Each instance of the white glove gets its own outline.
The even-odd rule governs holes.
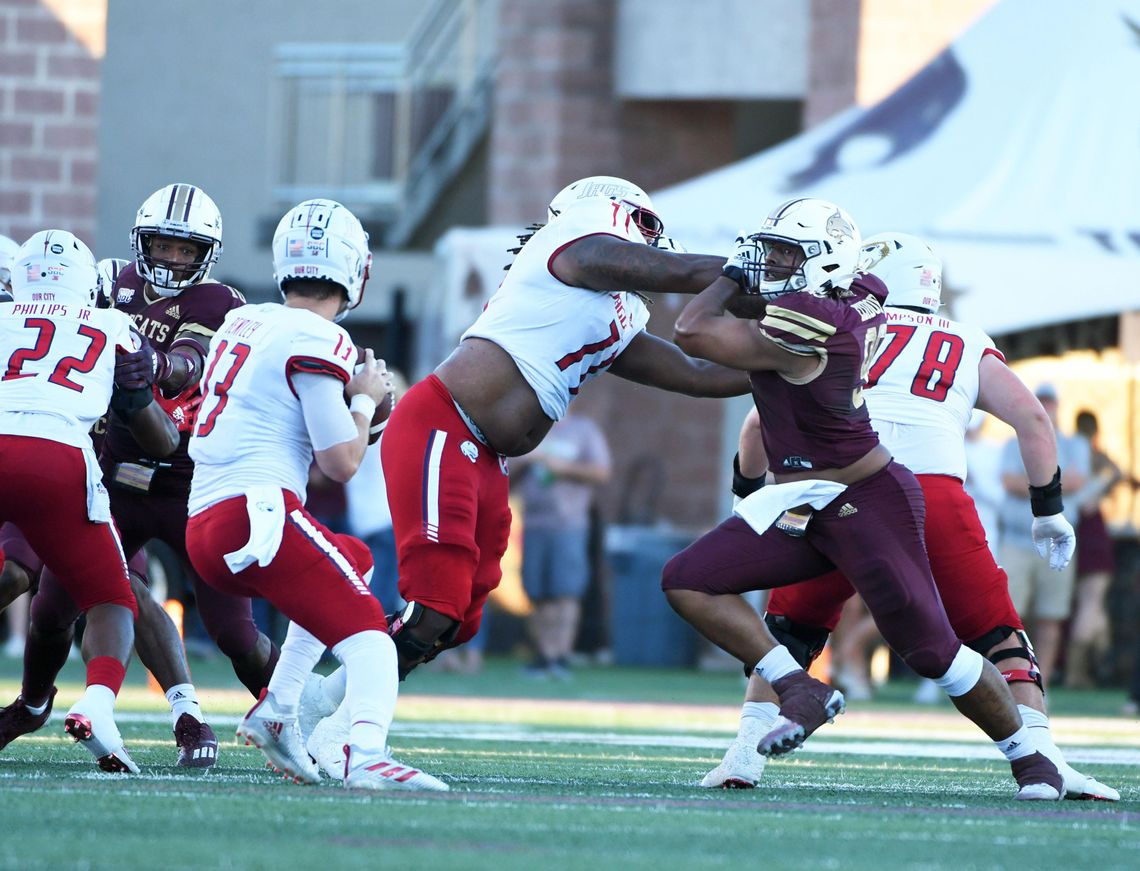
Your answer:
[[[763,260],[763,251],[757,234],[746,236],[742,234],[736,240],[735,248],[728,258],[722,271],[725,275],[738,283],[745,293],[756,293],[763,278],[762,266]]]
[[[661,235],[654,241],[653,246],[659,249],[668,251],[674,253],[688,253],[688,249],[671,236]]]
[[[1074,529],[1066,518],[1061,513],[1047,516],[1035,517],[1032,526],[1032,538],[1038,554],[1043,558],[1048,558],[1051,570],[1061,571],[1068,565],[1074,553],[1076,542]]]

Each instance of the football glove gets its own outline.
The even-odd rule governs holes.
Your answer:
[[[114,380],[115,385],[130,390],[149,387],[156,382],[160,383],[168,377],[172,370],[172,364],[166,354],[153,348],[144,336],[140,335],[141,345],[137,351],[122,353],[117,356],[116,361]]]
[[[728,258],[722,270],[724,275],[737,283],[745,294],[756,294],[763,277],[762,265],[763,259],[763,251],[757,233],[747,236],[737,236],[735,248]]]
[[[1035,517],[1032,526],[1032,540],[1040,557],[1049,559],[1050,568],[1056,571],[1061,571],[1068,565],[1074,553],[1076,542],[1074,529],[1066,518],[1061,514]]]

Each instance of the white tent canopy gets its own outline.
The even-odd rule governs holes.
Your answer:
[[[869,109],[854,108],[793,139],[750,158],[653,195],[668,232],[691,251],[726,254],[739,230],[757,230],[770,208],[792,197],[817,196],[839,203],[852,213],[865,235],[894,229],[929,238],[946,262],[946,285],[957,295],[952,314],[996,334],[1140,308],[1140,93],[1140,0],[1105,0],[1084,4],[1058,0],[1001,0],[984,18],[894,94]]]

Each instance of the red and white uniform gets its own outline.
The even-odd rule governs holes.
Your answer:
[[[107,410],[112,394],[116,350],[129,351],[137,348],[128,316],[118,312],[62,303],[0,303],[0,345],[6,358],[0,378],[0,522],[15,522],[33,548],[59,576],[69,594],[84,611],[97,604],[112,603],[135,609],[119,538],[111,520],[108,495],[104,487],[88,431]]]
[[[896,460],[913,470],[923,489],[926,504],[925,541],[933,575],[954,631],[962,641],[973,641],[997,626],[1024,627],[1009,597],[1006,573],[994,562],[973,502],[962,486],[966,475],[965,430],[978,397],[981,360],[989,353],[1005,360],[985,332],[941,316],[887,306],[887,331],[870,369],[865,397],[873,425]],[[807,625],[835,628],[844,601],[854,592],[841,573],[835,572],[806,583],[774,590],[767,611]]]
[[[235,595],[263,597],[329,647],[365,629],[384,629],[384,617],[365,580],[373,565],[368,549],[356,539],[332,533],[303,508],[314,447],[312,416],[306,417],[301,398],[316,376],[332,401],[323,406],[325,414],[351,416],[346,406],[336,406],[356,359],[356,349],[345,329],[307,310],[275,304],[249,305],[230,311],[211,342],[202,387],[204,398],[188,450],[195,464],[190,496],[186,546],[194,567],[208,584]],[[354,424],[343,428],[348,441],[356,432]],[[332,445],[316,443],[318,451]]]
[[[501,560],[506,548],[511,524],[506,458],[496,453],[466,419],[439,378],[432,376],[413,386],[395,408],[380,445],[397,546],[400,594],[461,622],[454,643],[461,643],[477,633],[485,600],[501,579]],[[634,293],[593,291],[564,284],[552,271],[553,260],[565,247],[585,237],[602,233],[641,244],[645,241],[623,208],[607,200],[590,200],[567,209],[527,241],[484,311],[462,337],[490,340],[508,352],[550,419],[559,421],[584,382],[605,371],[648,322],[648,309]]]

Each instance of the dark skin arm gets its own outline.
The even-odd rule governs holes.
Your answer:
[[[690,357],[674,344],[643,331],[637,335],[611,365],[609,369],[611,373],[630,381],[695,397],[728,397],[748,394],[752,388],[746,372]]]
[[[126,422],[132,436],[146,455],[155,458],[165,457],[174,452],[179,443],[179,434],[173,422],[166,414],[158,403],[152,400],[149,404],[129,417]]]

